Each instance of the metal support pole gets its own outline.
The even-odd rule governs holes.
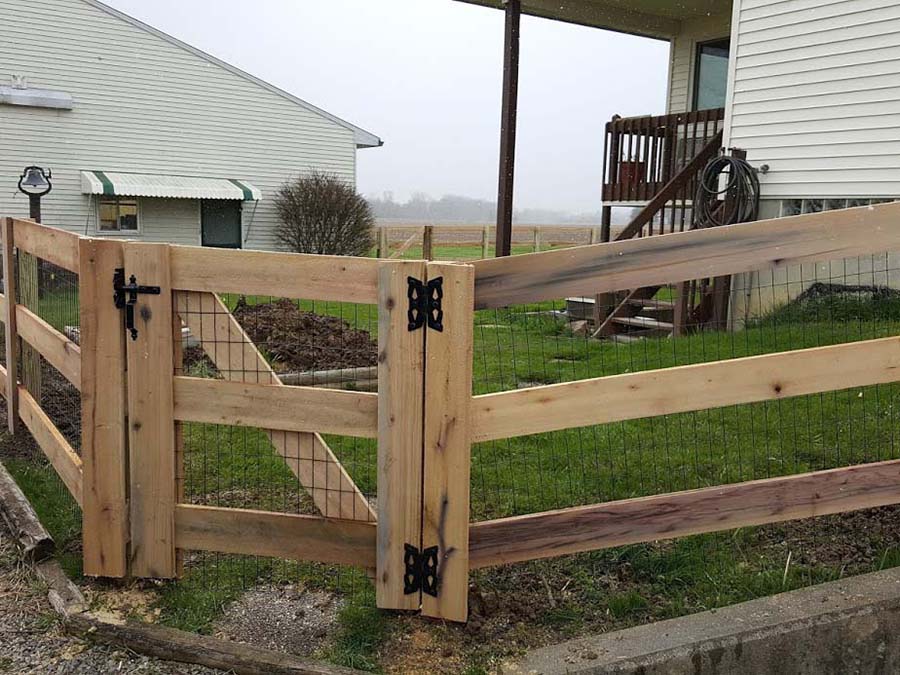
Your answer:
[[[39,223],[41,222],[41,195],[29,195],[29,217],[33,220]]]
[[[509,256],[511,251],[514,177],[518,84],[521,0],[505,0],[506,12],[504,54],[503,89],[501,121],[501,131],[499,177],[497,207],[497,226],[495,248],[495,256]]]

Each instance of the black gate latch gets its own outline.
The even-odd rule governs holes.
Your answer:
[[[420,591],[433,597],[437,597],[439,584],[438,569],[438,546],[429,547],[420,552],[418,548],[409,544],[405,544],[404,561],[405,565],[404,586],[404,594],[416,593]]]
[[[125,273],[123,268],[117,268],[114,273],[113,285],[114,289],[114,302],[117,309],[125,309],[125,327],[130,333],[132,340],[136,340],[138,335],[134,322],[134,307],[137,301],[137,294],[145,294],[160,295],[161,289],[157,286],[146,286],[138,285],[136,277],[131,274],[128,284],[125,284]]]
[[[427,323],[428,327],[439,332],[443,332],[443,313],[442,306],[443,290],[442,286],[443,278],[438,277],[425,283],[411,276],[408,279],[408,330],[413,331],[423,327]]]

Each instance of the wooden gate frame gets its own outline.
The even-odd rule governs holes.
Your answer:
[[[53,424],[18,373],[16,357],[0,373],[0,384],[9,403],[11,428],[24,421],[83,511],[84,572],[90,576],[172,578],[180,573],[180,549],[273,556],[360,566],[373,570],[380,606],[422,611],[431,616],[464,621],[468,568],[468,482],[454,479],[468,473],[468,402],[471,392],[472,322],[474,277],[471,266],[199,248],[85,237],[25,220],[3,219],[3,260],[8,296],[15,298],[15,261],[43,259],[79,275],[80,346],[42,320],[29,307],[0,298],[9,356],[19,352],[19,341],[43,357],[82,392],[82,450],[80,458]],[[283,385],[216,292],[379,304],[379,373],[383,394]],[[322,515],[312,516],[184,504],[181,426],[184,421],[261,427]],[[379,438],[379,500],[376,513],[320,433]],[[454,319],[446,321],[445,333],[408,330],[408,275],[423,279],[444,275]],[[442,583],[437,597],[404,591],[406,546],[439,546]],[[223,378],[213,380],[175,374],[183,324],[188,326]],[[112,303],[113,280],[118,270],[144,286],[158,286],[159,293],[136,295],[134,340],[123,330],[123,312]],[[441,404],[423,417],[426,396]]]

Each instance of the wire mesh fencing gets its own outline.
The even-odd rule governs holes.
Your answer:
[[[634,291],[478,311],[475,326],[474,389],[475,395],[895,336],[900,328],[900,257],[888,253],[727,277],[727,310],[721,324],[711,323],[702,311],[713,281],[657,286]],[[898,458],[896,418],[900,384],[890,383],[651,417],[479,443],[472,450],[471,509],[474,522]],[[479,610],[479,601],[472,602],[473,614],[493,625],[522,607],[565,632],[630,623],[708,608],[895,563],[900,529],[894,526],[896,508],[885,509],[624,547],[479,571],[472,576],[479,593],[491,598],[516,594],[512,609]],[[611,404],[600,396],[598,409]]]
[[[53,536],[63,562],[72,573],[79,573],[81,568],[81,512],[78,504],[47,458],[24,429],[12,437],[7,437],[0,448],[3,462],[32,501],[42,521]],[[79,337],[78,275],[20,250],[16,260],[15,298],[8,298],[77,344]],[[81,398],[78,388],[25,340],[20,338],[17,353],[19,380],[77,454],[81,452]]]
[[[177,293],[174,308],[181,321],[181,359],[176,361],[176,375],[266,384],[278,384],[373,392],[377,387],[377,308],[368,305],[258,296]],[[376,443],[374,439],[261,429],[244,426],[187,422],[179,424],[181,456],[178,492],[182,503],[375,521]],[[371,585],[362,570],[328,564],[206,552],[184,551],[184,576],[172,584],[187,589],[198,589],[224,603],[243,590],[262,584],[293,584],[309,590],[334,592],[338,602],[375,602]],[[167,617],[168,622],[188,626],[199,619],[174,603]]]

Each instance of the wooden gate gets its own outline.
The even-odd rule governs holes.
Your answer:
[[[23,420],[83,509],[84,572],[94,576],[172,578],[180,574],[180,549],[271,556],[369,568],[381,607],[421,611],[432,616],[464,621],[468,568],[468,483],[454,478],[468,473],[468,400],[471,390],[473,270],[464,265],[243,251],[88,238],[23,220],[4,219],[5,312],[8,364],[3,373],[12,429]],[[284,385],[218,294],[237,294],[378,305],[378,393]],[[315,504],[318,516],[190,504],[183,501],[183,423],[218,424],[260,428]],[[25,257],[77,273],[81,324],[77,342],[34,315],[16,292],[14,266]],[[80,456],[62,436],[17,372],[17,353],[33,348],[81,391],[82,432]],[[370,503],[330,448],[322,434],[378,439],[378,503]],[[219,373],[216,379],[180,375],[182,330],[189,329]],[[444,289],[446,318],[441,322],[440,291]]]

